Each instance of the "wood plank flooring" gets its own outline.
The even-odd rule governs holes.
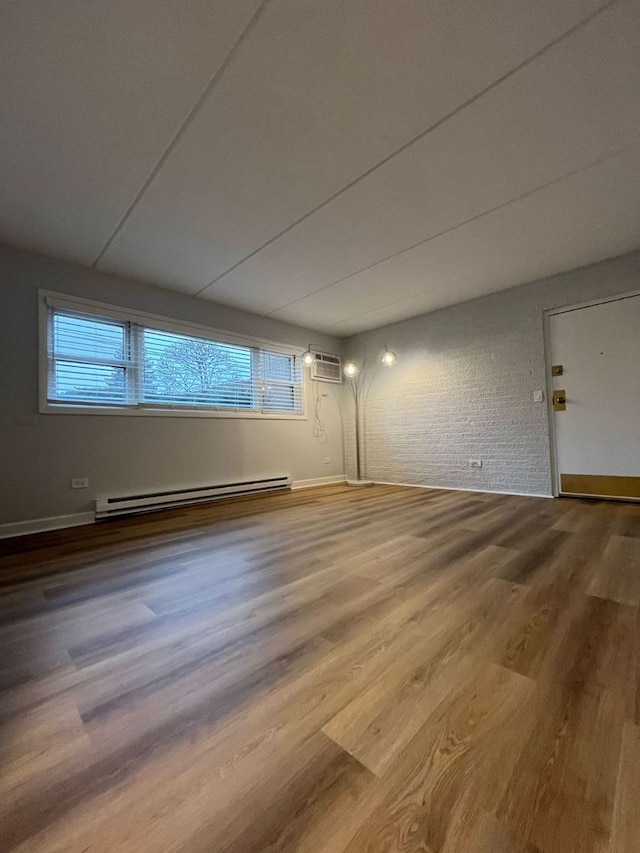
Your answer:
[[[0,542],[0,851],[100,851],[187,851],[191,853],[375,853],[634,853],[640,849],[640,507],[628,504],[542,499],[382,486],[359,490],[335,486],[179,510]]]

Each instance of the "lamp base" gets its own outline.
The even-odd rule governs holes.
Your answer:
[[[347,479],[345,483],[349,486],[362,487],[369,487],[375,485],[374,481],[370,480],[356,479]]]

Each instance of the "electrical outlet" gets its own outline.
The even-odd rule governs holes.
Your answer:
[[[324,457],[323,462],[325,464],[330,464],[331,460],[330,457],[326,456],[328,457]]]
[[[72,489],[81,489],[88,488],[89,484],[88,478],[75,478],[71,480],[70,485]]]
[[[471,459],[470,458],[469,463],[472,468],[482,468],[482,460],[480,459]]]

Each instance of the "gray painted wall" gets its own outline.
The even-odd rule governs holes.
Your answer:
[[[546,388],[543,325],[543,311],[640,289],[640,252],[636,252],[365,333],[346,340],[345,351],[350,357],[365,363],[366,404],[363,433],[366,476],[380,481],[543,494],[552,492],[547,402],[533,403],[533,390]],[[379,355],[385,344],[398,353],[398,363],[392,368],[379,367]],[[346,427],[348,474],[353,475],[353,429]],[[469,459],[482,458],[482,469],[470,469]]]
[[[310,395],[312,383],[308,382],[307,421],[38,414],[38,289],[47,289],[305,348],[310,341],[332,352],[340,351],[340,342],[328,336],[133,281],[5,247],[0,247],[0,348],[2,368],[0,372],[0,524],[90,511],[96,496],[219,482],[230,479],[288,473],[297,481],[338,475],[343,472],[342,426],[339,405],[340,387],[322,383],[318,388],[329,395],[322,402],[322,417],[329,433],[325,445],[314,438]],[[89,477],[90,487],[86,490],[70,490],[71,477]]]

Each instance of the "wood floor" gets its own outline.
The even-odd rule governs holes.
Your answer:
[[[0,850],[5,851],[202,851],[208,853],[415,851],[423,853],[634,853],[640,849],[640,695],[638,688],[640,573],[640,507],[626,504],[538,499],[381,486],[360,490],[338,486],[176,511],[1,543],[0,642]]]

